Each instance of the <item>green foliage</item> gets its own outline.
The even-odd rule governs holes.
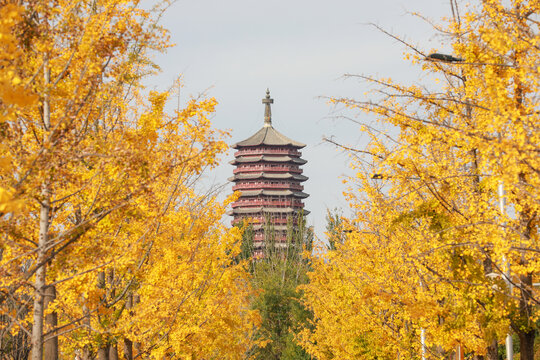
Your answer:
[[[256,335],[256,340],[261,340],[265,342],[266,346],[257,346],[250,350],[250,355],[257,359],[311,359],[296,342],[296,334],[307,325],[312,315],[302,304],[302,293],[297,289],[298,285],[306,284],[308,280],[307,273],[309,269],[309,262],[301,255],[304,250],[311,251],[313,236],[312,229],[306,227],[304,219],[301,215],[295,225],[290,218],[288,223],[287,246],[282,249],[276,241],[276,237],[269,220],[267,220],[264,253],[264,258],[251,261],[252,279],[252,286],[260,291],[253,300],[251,308],[259,310],[262,321],[261,325]],[[253,232],[249,233],[249,226],[244,233],[242,248],[242,254],[249,250],[253,251]]]
[[[254,300],[253,307],[259,310],[262,320],[262,325],[257,335],[259,339],[270,340],[265,347],[254,349],[255,359],[310,359],[305,353],[295,342],[294,335],[311,315],[302,305],[300,292],[296,290],[297,285],[307,281],[304,269],[290,261],[275,259],[271,262],[263,260],[256,263],[254,277],[255,284],[261,291],[260,295]]]
[[[327,208],[326,223],[327,221],[326,230],[326,234],[328,238],[329,243],[328,248],[330,250],[336,250],[336,243],[343,243],[345,237],[343,231],[342,227],[343,223],[342,217],[342,213],[339,209],[335,208],[332,211]]]
[[[241,250],[237,257],[237,261],[245,260],[250,259],[253,253],[254,248],[253,237],[254,232],[253,231],[253,227],[250,223],[244,230],[242,237]]]

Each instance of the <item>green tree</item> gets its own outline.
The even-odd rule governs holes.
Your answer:
[[[261,316],[262,323],[255,336],[262,343],[252,348],[249,355],[257,359],[310,359],[310,356],[296,343],[296,334],[303,328],[307,326],[312,316],[302,303],[302,293],[297,286],[308,283],[307,272],[309,268],[309,263],[303,256],[304,251],[310,252],[312,248],[313,234],[312,228],[306,227],[304,216],[299,216],[295,224],[293,218],[289,219],[287,235],[287,246],[283,248],[276,244],[276,236],[271,224],[267,220],[264,253],[262,259],[251,259],[250,267],[253,274],[252,286],[259,291],[252,303],[252,308],[258,310]],[[249,250],[253,251],[253,234],[249,225],[244,233],[242,248],[242,255],[246,254]]]
[[[343,223],[342,216],[342,212],[336,208],[332,210],[327,209],[326,222],[326,235],[328,238],[328,250],[336,250],[336,243],[343,243],[345,239],[344,234],[344,230],[342,227]]]

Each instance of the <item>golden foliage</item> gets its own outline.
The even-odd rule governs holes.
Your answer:
[[[0,76],[0,151],[0,225],[2,229],[0,244],[0,314],[4,320],[0,337],[40,331],[34,308],[43,305],[42,291],[53,285],[57,298],[48,305],[45,315],[56,313],[59,324],[44,324],[44,341],[58,333],[63,358],[82,353],[91,356],[112,346],[122,351],[124,341],[132,342],[134,351],[156,358],[204,358],[215,357],[237,359],[250,347],[251,333],[258,320],[257,314],[246,307],[251,292],[243,265],[231,262],[239,250],[240,233],[219,224],[225,207],[212,196],[197,193],[193,187],[203,171],[216,165],[220,154],[226,150],[226,132],[214,130],[208,117],[215,110],[215,99],[192,99],[184,108],[168,114],[165,109],[170,93],[146,92],[140,80],[157,69],[148,59],[150,50],[161,50],[169,46],[166,32],[156,24],[161,4],[153,10],[144,10],[137,1],[124,0],[70,1],[21,1],[19,5],[3,4],[0,10],[0,60],[3,70]],[[42,343],[33,344],[33,356]]]
[[[425,330],[428,358],[443,358],[459,345],[466,353],[485,354],[494,341],[502,341],[510,326],[522,338],[533,335],[537,325],[539,292],[532,284],[540,272],[538,221],[540,217],[540,148],[540,114],[538,107],[540,40],[536,15],[540,12],[539,2],[517,0],[506,6],[499,0],[485,0],[468,8],[466,14],[449,21],[447,29],[456,56],[453,62],[436,61],[419,53],[409,54],[414,62],[421,62],[424,72],[446,80],[444,85],[430,92],[426,87],[398,85],[388,80],[364,79],[382,88],[383,99],[377,102],[340,99],[334,101],[376,115],[378,122],[396,127],[383,136],[368,126],[362,127],[372,138],[366,151],[370,157],[352,157],[357,176],[349,181],[360,189],[347,196],[355,214],[349,223],[346,241],[334,251],[315,259],[310,284],[305,287],[307,305],[313,309],[316,319],[314,330],[305,330],[302,341],[307,350],[319,359],[419,358],[421,352],[420,333]],[[505,211],[500,211],[498,189],[504,187],[506,204]],[[511,270],[509,280],[514,284],[511,294],[505,281],[507,262]]]

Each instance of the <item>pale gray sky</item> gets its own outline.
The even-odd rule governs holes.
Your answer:
[[[322,141],[323,136],[333,136],[338,141],[360,147],[363,141],[358,126],[335,118],[342,113],[326,103],[325,96],[362,98],[368,89],[365,83],[341,78],[346,73],[382,76],[406,82],[416,82],[420,75],[418,66],[412,66],[403,59],[405,47],[366,23],[374,23],[393,33],[401,35],[424,50],[441,49],[441,42],[429,25],[409,13],[416,12],[437,21],[444,16],[450,17],[450,6],[448,0],[379,0],[372,1],[336,0],[281,0],[267,1],[243,0],[178,0],[169,10],[162,23],[170,30],[172,41],[177,45],[155,59],[164,72],[149,85],[166,89],[180,73],[184,78],[183,99],[203,92],[216,98],[219,103],[213,122],[216,127],[232,130],[231,144],[249,137],[262,127],[264,109],[261,101],[268,86],[275,101],[272,110],[274,127],[287,136],[307,144],[302,157],[308,160],[303,173],[310,178],[305,184],[305,191],[311,195],[304,203],[311,212],[307,223],[314,225],[318,236],[323,237],[326,208],[348,207],[342,193],[345,188],[341,181],[343,175],[350,174],[347,164],[347,156]],[[207,174],[208,180],[224,184],[234,168],[227,163],[233,156],[231,150],[219,168]]]

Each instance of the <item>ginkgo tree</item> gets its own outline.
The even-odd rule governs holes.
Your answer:
[[[2,235],[0,245],[0,356],[54,359],[79,355],[86,359],[147,356],[179,358],[206,357],[241,358],[242,350],[251,347],[250,335],[257,322],[257,313],[246,309],[250,291],[243,266],[232,262],[239,250],[240,232],[219,225],[224,208],[214,197],[196,193],[192,188],[203,171],[216,165],[218,155],[226,150],[225,132],[212,129],[208,116],[215,110],[215,99],[193,99],[183,108],[168,114],[164,109],[170,93],[146,92],[141,81],[156,69],[149,59],[150,52],[169,47],[167,32],[156,23],[167,3],[159,3],[147,11],[136,0],[4,2],[1,6],[0,40],[2,69],[0,93],[1,130],[0,203]]]
[[[521,359],[533,359],[535,334],[538,324],[538,289],[533,285],[540,271],[538,252],[540,142],[538,100],[539,58],[538,2],[483,0],[460,9],[456,2],[451,2],[453,14],[446,26],[434,26],[446,36],[454,51],[453,55],[440,54],[435,50],[423,52],[412,46],[406,58],[421,66],[426,73],[443,80],[442,85],[405,86],[387,80],[361,76],[376,87],[376,100],[335,99],[335,103],[374,114],[381,125],[393,126],[395,131],[382,136],[380,130],[367,125],[362,128],[371,138],[370,146],[352,154],[357,176],[350,181],[349,201],[356,215],[344,225],[346,240],[334,250],[315,260],[310,284],[305,286],[306,302],[316,315],[315,329],[305,331],[301,340],[308,351],[319,358],[443,358],[454,351],[497,360],[497,348],[512,331],[519,337]]]

